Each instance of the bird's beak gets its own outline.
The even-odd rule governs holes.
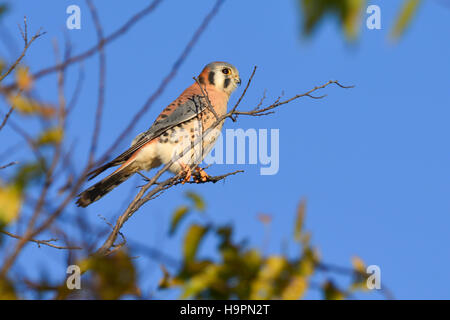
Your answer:
[[[237,78],[239,79],[236,79],[236,82],[239,87],[241,84],[241,78]]]

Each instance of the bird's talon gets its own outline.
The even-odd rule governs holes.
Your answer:
[[[205,182],[208,180],[209,176],[202,168],[198,167],[195,170],[198,177],[196,177],[194,178],[196,183]]]

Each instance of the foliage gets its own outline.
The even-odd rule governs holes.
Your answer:
[[[319,25],[330,16],[336,18],[346,37],[350,41],[356,40],[360,31],[363,26],[362,21],[368,4],[367,0],[298,0],[301,8],[302,24],[302,34],[308,37],[312,35]],[[395,40],[399,39],[404,33],[407,28],[410,24],[422,0],[404,0],[403,4],[395,21],[391,33],[391,37]]]
[[[229,225],[223,225],[215,226],[209,222],[205,224],[193,223],[188,227],[183,239],[184,251],[182,266],[172,277],[164,266],[163,275],[159,288],[164,289],[177,287],[182,289],[181,298],[206,299],[285,299],[290,300],[303,298],[310,287],[314,275],[325,268],[321,260],[317,249],[310,241],[310,234],[304,230],[304,222],[306,202],[301,200],[298,209],[293,240],[300,248],[300,253],[298,257],[290,257],[278,254],[264,255],[260,249],[248,247],[245,241],[236,242],[233,238],[233,227]],[[353,279],[348,289],[339,289],[332,280],[326,280],[321,289],[326,299],[342,299],[348,297],[354,292],[365,289],[366,274],[364,264],[360,258],[353,258],[354,269],[349,269],[348,275]],[[219,262],[209,258],[200,258],[198,252],[201,247],[201,242],[208,236],[216,238],[218,242]],[[173,215],[173,220],[178,220],[180,209],[176,209]]]

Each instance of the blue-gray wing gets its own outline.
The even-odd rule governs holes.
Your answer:
[[[178,125],[195,117],[199,114],[204,111],[207,106],[206,102],[202,96],[196,95],[191,98],[176,108],[173,112],[163,119],[155,121],[151,127],[146,131],[140,134],[134,139],[130,148],[108,163],[92,171],[88,175],[90,180],[105,170],[109,168],[123,163],[127,160],[139,149],[144,145],[162,134],[168,130]]]

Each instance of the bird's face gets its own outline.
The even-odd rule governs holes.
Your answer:
[[[207,65],[204,69],[200,76],[200,82],[206,83],[215,87],[219,90],[226,92],[229,96],[241,83],[241,79],[240,79],[238,70],[232,65],[228,63],[224,62],[214,62]]]

